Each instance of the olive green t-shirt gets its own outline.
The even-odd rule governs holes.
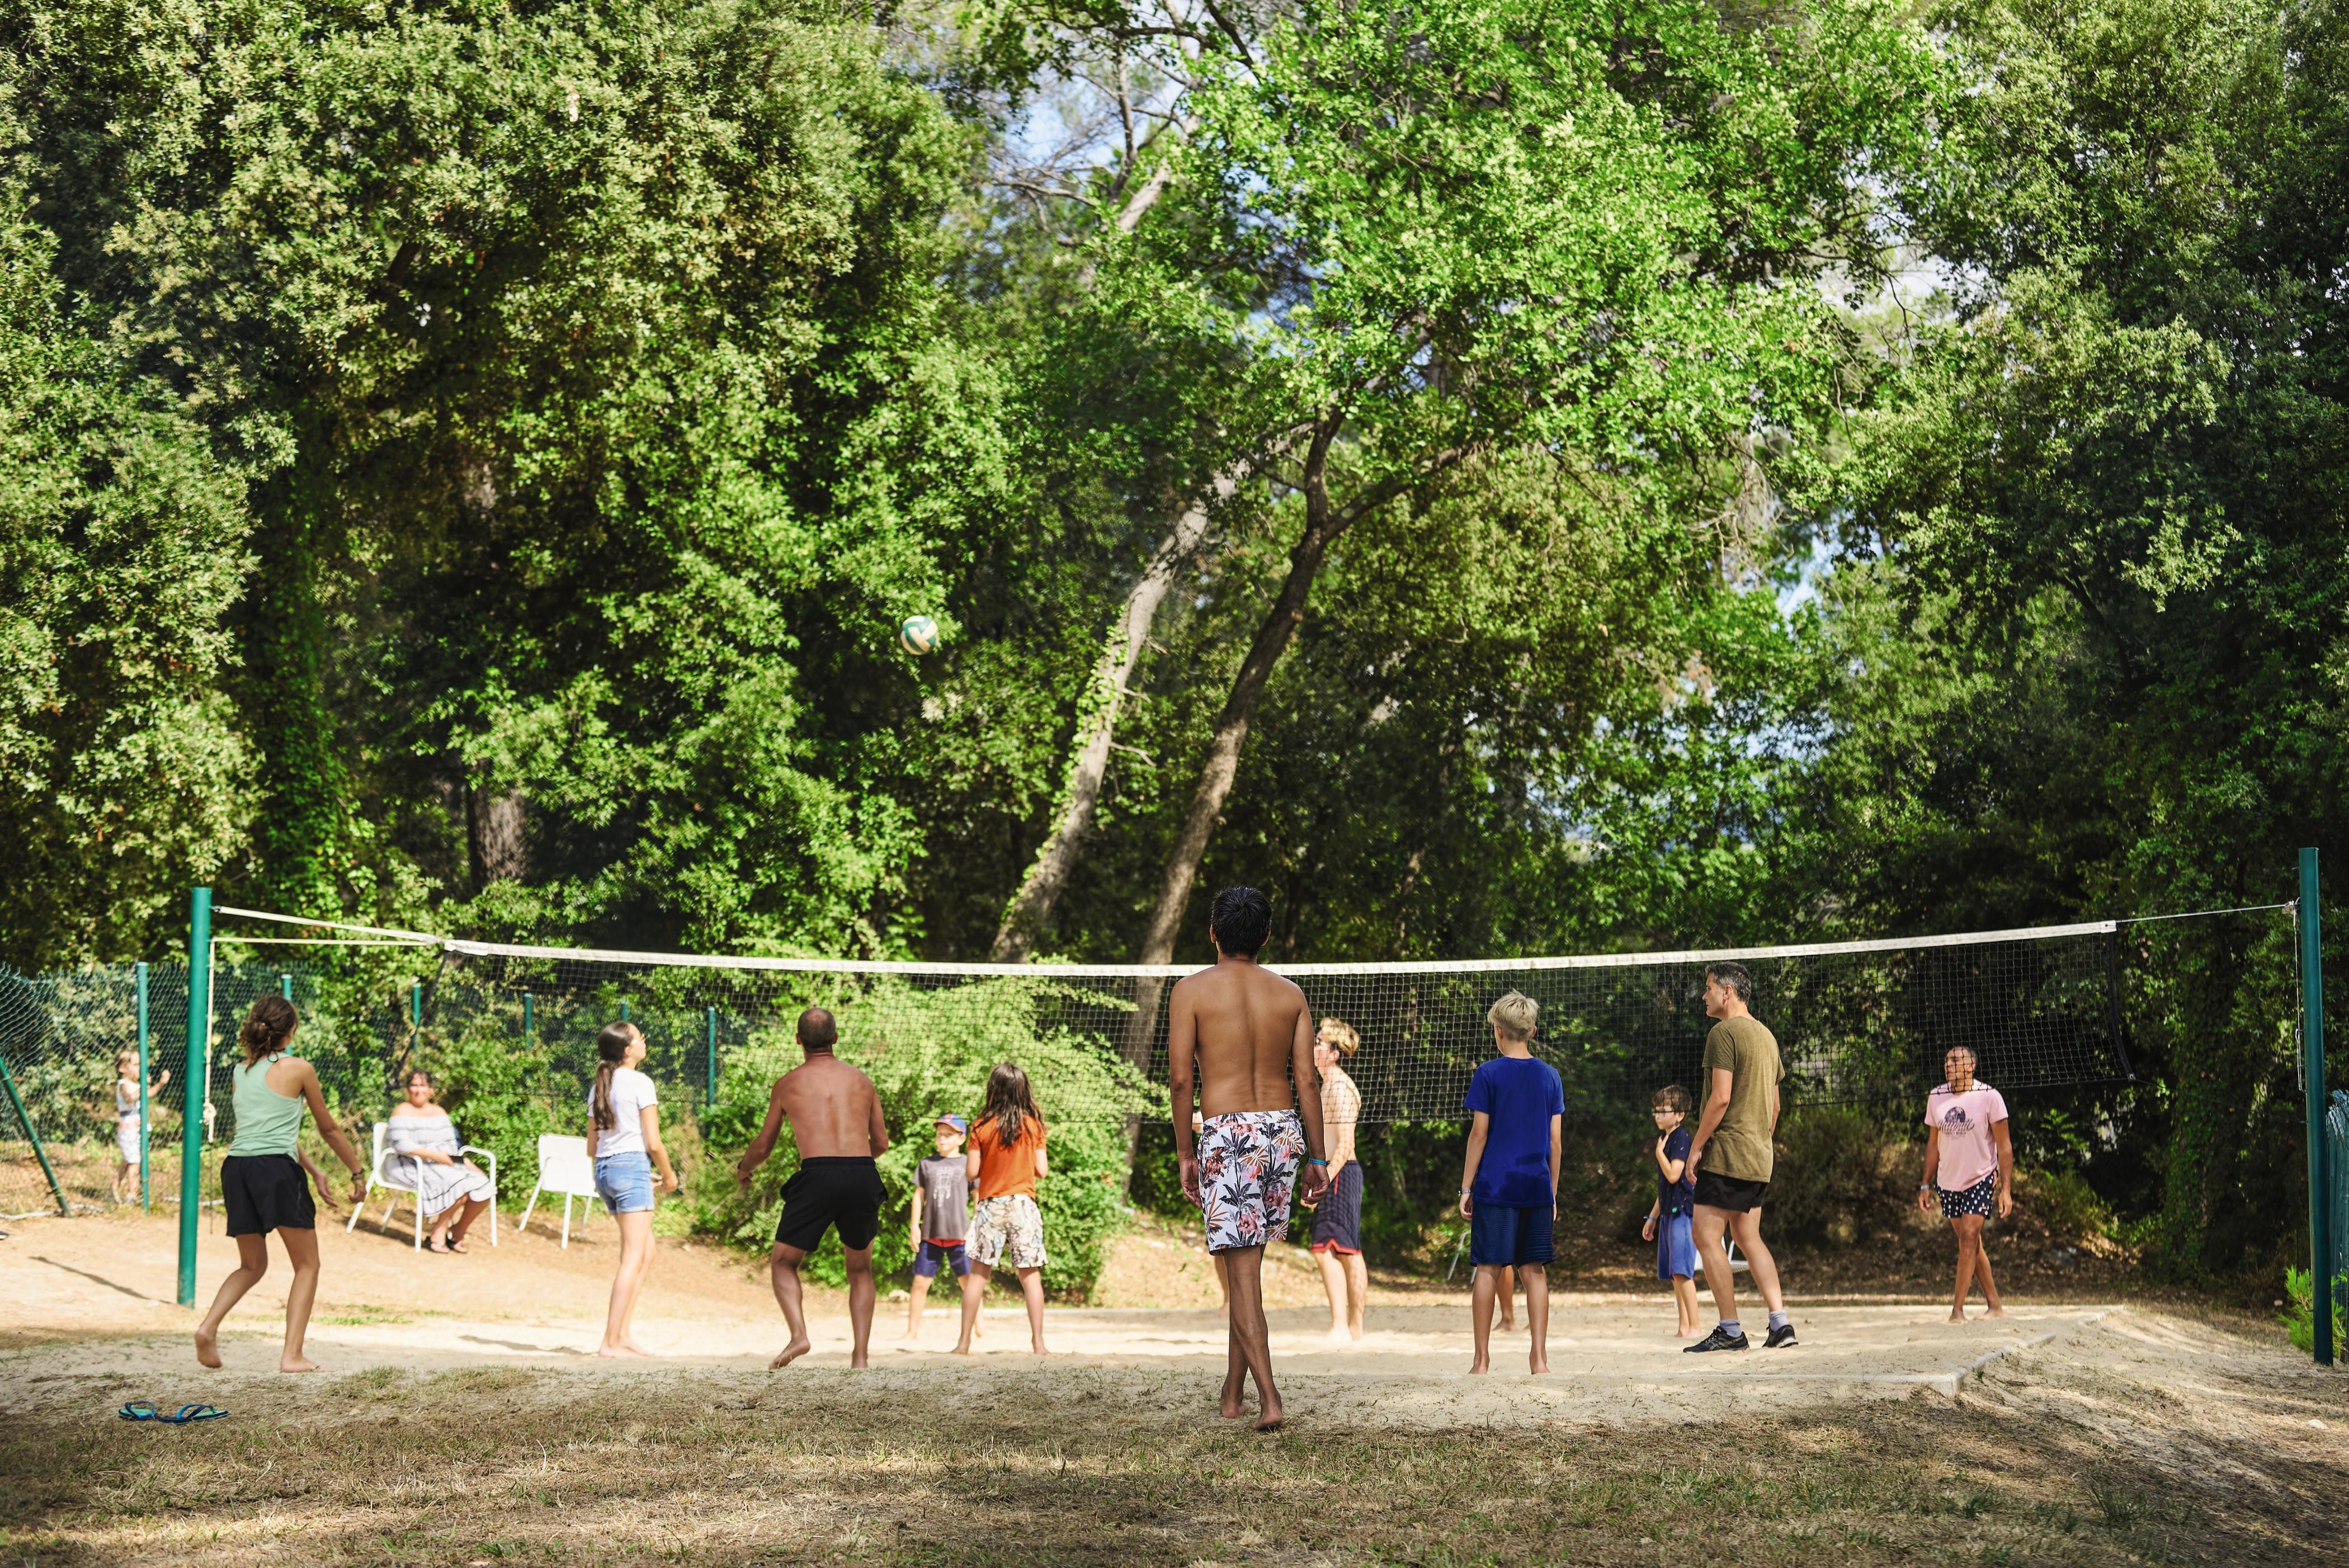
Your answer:
[[[1733,1074],[1730,1103],[1702,1153],[1699,1171],[1741,1181],[1768,1181],[1774,1171],[1772,1095],[1782,1076],[1777,1043],[1770,1030],[1749,1016],[1721,1020],[1708,1034],[1703,1057],[1702,1095],[1711,1095],[1714,1070],[1726,1068]]]

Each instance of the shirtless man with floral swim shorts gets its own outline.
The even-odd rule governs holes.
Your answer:
[[[1307,1202],[1317,1202],[1328,1186],[1322,1110],[1312,1057],[1314,1031],[1307,1002],[1296,984],[1259,968],[1254,957],[1268,935],[1270,910],[1263,892],[1236,886],[1218,893],[1211,905],[1210,936],[1219,953],[1216,965],[1178,981],[1170,998],[1169,1041],[1172,1120],[1184,1191],[1204,1211],[1208,1250],[1227,1267],[1229,1301],[1227,1371],[1218,1408],[1227,1419],[1243,1417],[1245,1379],[1254,1377],[1259,1399],[1257,1431],[1279,1428],[1284,1411],[1272,1378],[1260,1272],[1265,1244],[1285,1233],[1300,1159]],[[1203,1119],[1195,1150],[1191,1116],[1195,1075]]]

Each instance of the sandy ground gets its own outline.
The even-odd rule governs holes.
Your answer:
[[[1269,1265],[1275,1353],[1283,1374],[1316,1385],[1315,1402],[1328,1408],[1378,1409],[1386,1420],[1443,1426],[1556,1418],[1633,1420],[1760,1407],[1794,1395],[1846,1398],[1954,1393],[1961,1378],[2002,1354],[2072,1337],[2112,1310],[2095,1304],[2017,1307],[2008,1319],[1948,1325],[1944,1308],[1913,1304],[1799,1305],[1799,1349],[1697,1359],[1681,1355],[1666,1297],[1577,1294],[1554,1297],[1549,1345],[1553,1376],[1538,1385],[1526,1375],[1526,1338],[1496,1336],[1495,1378],[1466,1377],[1472,1349],[1464,1292],[1377,1291],[1363,1341],[1332,1346],[1317,1272],[1309,1258],[1283,1247]],[[526,1233],[504,1224],[494,1250],[481,1233],[466,1256],[419,1255],[398,1235],[323,1229],[321,1287],[308,1351],[332,1372],[440,1372],[486,1367],[581,1367],[591,1377],[636,1377],[679,1367],[761,1373],[784,1335],[762,1273],[709,1247],[663,1240],[638,1318],[638,1337],[662,1359],[658,1370],[595,1360],[614,1251],[609,1224],[590,1226],[564,1249],[535,1224]],[[218,1377],[195,1369],[185,1336],[192,1315],[173,1304],[177,1231],[168,1218],[122,1216],[18,1224],[0,1298],[0,1383],[41,1404],[129,1378],[147,1398],[186,1399],[254,1377],[273,1377],[286,1275],[282,1262],[230,1318]],[[1206,1260],[1164,1234],[1128,1237],[1111,1270],[1109,1296],[1188,1295],[1204,1305],[1048,1309],[1046,1339],[1061,1367],[1216,1375],[1226,1348]],[[904,1340],[904,1305],[885,1301],[876,1317],[875,1370],[911,1378],[959,1377],[970,1367],[952,1356],[954,1315],[933,1305],[917,1340]],[[987,1312],[977,1363],[1033,1369],[1022,1312],[997,1296]],[[812,1293],[813,1349],[802,1370],[846,1367],[851,1335],[840,1293]],[[197,1300],[203,1304],[235,1258],[233,1242],[210,1226],[202,1237]]]
[[[329,1230],[311,1352],[329,1371],[296,1378],[274,1372],[282,1265],[232,1319],[222,1372],[196,1367],[173,1293],[175,1230],[168,1216],[19,1222],[0,1247],[0,1386],[15,1418],[0,1433],[0,1558],[23,1563],[373,1563],[635,1562],[649,1552],[696,1563],[1081,1564],[1103,1568],[1528,1562],[1657,1565],[1713,1556],[1757,1565],[1940,1562],[2105,1564],[2349,1562],[2349,1377],[2311,1366],[2257,1320],[2178,1308],[2033,1302],[2005,1321],[1949,1325],[1925,1302],[1795,1297],[1799,1349],[1684,1357],[1661,1295],[1575,1293],[1557,1298],[1547,1379],[1522,1371],[1522,1340],[1496,1346],[1496,1375],[1470,1377],[1464,1296],[1390,1282],[1374,1295],[1369,1339],[1332,1351],[1309,1260],[1277,1253],[1275,1337],[1289,1426],[1268,1439],[1212,1415],[1224,1336],[1202,1262],[1174,1234],[1128,1236],[1112,1260],[1114,1306],[1049,1313],[1050,1357],[1029,1357],[1018,1308],[992,1306],[978,1357],[954,1358],[944,1312],[913,1345],[896,1342],[904,1309],[884,1309],[872,1371],[848,1370],[840,1295],[815,1295],[816,1352],[781,1374],[764,1369],[782,1326],[758,1270],[705,1247],[663,1242],[638,1326],[661,1360],[609,1364],[591,1357],[614,1254],[608,1223],[561,1248],[536,1230],[461,1258],[418,1257],[400,1237]],[[112,1411],[131,1398],[219,1403],[230,1418],[181,1429],[119,1421]],[[206,1233],[198,1285],[206,1300],[233,1255],[226,1237]]]

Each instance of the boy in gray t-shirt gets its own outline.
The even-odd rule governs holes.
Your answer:
[[[909,1229],[914,1255],[908,1316],[904,1340],[917,1339],[928,1289],[944,1264],[968,1286],[969,1265],[965,1251],[969,1205],[970,1182],[963,1146],[968,1131],[968,1120],[957,1114],[939,1116],[935,1125],[936,1155],[924,1158],[917,1166]]]

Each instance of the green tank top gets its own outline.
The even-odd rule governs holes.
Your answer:
[[[283,1058],[282,1054],[233,1068],[233,1103],[235,1118],[235,1133],[228,1153],[233,1156],[295,1155],[305,1101],[299,1097],[286,1097],[269,1087],[266,1076],[271,1065]]]

